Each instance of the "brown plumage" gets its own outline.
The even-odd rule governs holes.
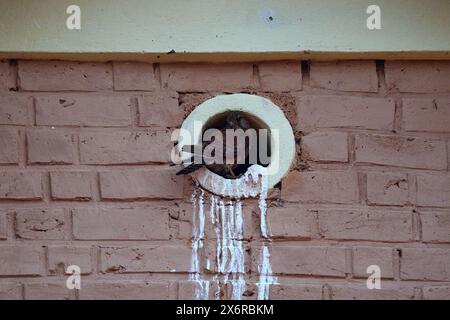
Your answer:
[[[236,130],[241,129],[244,131],[251,128],[249,122],[243,113],[238,111],[232,111],[227,114],[226,121],[222,128],[215,128],[222,132],[223,146],[223,161],[219,164],[214,163],[210,164],[205,163],[205,159],[203,159],[203,152],[208,145],[213,142],[209,141],[204,141],[201,148],[198,146],[184,146],[183,151],[191,152],[193,155],[190,159],[191,164],[177,172],[177,175],[189,174],[205,166],[211,171],[224,177],[229,179],[233,179],[239,176],[238,172],[242,165],[248,167],[249,147],[247,141],[245,145],[245,152],[238,152],[238,146],[236,142],[234,145],[234,149],[232,153],[234,156],[234,163],[230,164],[226,164],[225,161],[227,152],[226,133],[227,128]],[[201,159],[197,158],[195,157],[201,157]]]

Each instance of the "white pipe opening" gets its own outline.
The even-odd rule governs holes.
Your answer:
[[[269,100],[259,96],[247,94],[219,95],[206,101],[195,108],[183,122],[178,139],[177,150],[182,159],[189,159],[193,154],[181,150],[184,145],[201,144],[204,127],[211,119],[229,111],[241,111],[263,124],[269,130],[271,155],[269,164],[266,168],[256,164],[249,167],[243,175],[236,179],[226,179],[204,167],[196,171],[192,175],[197,180],[201,187],[216,195],[235,198],[248,197],[255,197],[264,190],[273,187],[288,173],[295,156],[295,138],[290,124],[281,109]],[[202,127],[197,128],[200,122]]]

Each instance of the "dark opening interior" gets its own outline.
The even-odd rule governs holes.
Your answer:
[[[248,113],[240,112],[245,116],[247,120],[250,124],[250,128],[257,129],[255,130],[263,129],[267,129],[268,134],[267,145],[267,154],[270,158],[271,152],[271,142],[270,129],[265,122],[258,118]],[[232,111],[227,111],[216,115],[209,119],[209,121],[203,126],[202,138],[205,131],[212,128],[219,129],[223,128],[226,124],[227,114]],[[230,177],[224,174],[223,170],[222,170],[216,166],[208,166],[208,169],[217,174],[225,178],[230,179],[234,179],[238,178],[244,174],[250,166],[255,163],[246,163],[240,165],[232,171],[235,173],[235,178]],[[257,147],[258,157],[257,163],[265,167],[267,167],[269,163],[261,163],[259,155],[259,148],[260,144],[266,141],[260,141],[258,134],[258,143]]]

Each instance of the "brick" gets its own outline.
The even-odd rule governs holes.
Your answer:
[[[272,284],[269,288],[269,300],[321,300],[323,287],[319,283],[318,285],[312,284],[291,284],[284,283],[280,284]],[[246,281],[246,289],[240,300],[258,300],[258,283]],[[232,286],[230,282],[227,287],[227,300],[233,300],[232,293]],[[193,289],[191,295],[181,296],[177,297],[180,299],[194,299],[195,297]],[[211,293],[212,291],[213,295],[217,290],[212,286],[210,286],[210,290],[211,300],[215,298]],[[220,300],[224,300],[222,296]],[[194,287],[195,283],[191,286]]]
[[[417,176],[417,205],[422,206],[449,207],[450,207],[450,176],[446,175],[421,174]]]
[[[33,124],[32,113],[32,98],[22,95],[0,95],[0,124],[7,125],[29,125]]]
[[[42,199],[42,174],[37,172],[23,172],[0,172],[0,199],[27,200],[37,200]]]
[[[450,212],[421,212],[420,215],[422,230],[422,237],[423,241],[427,242],[446,243],[450,243]]]
[[[122,200],[131,199],[153,199],[157,198],[164,199],[181,199],[183,195],[183,179],[175,175],[175,171],[171,169],[156,169],[145,171],[122,171],[100,172],[100,190],[102,199],[118,199]]]
[[[325,171],[323,172],[301,172],[293,171],[284,179],[281,194],[282,198],[289,201],[337,203],[352,203],[358,201],[358,191],[357,174],[352,172]]]
[[[72,164],[74,156],[72,135],[64,132],[53,130],[34,130],[27,133],[27,142],[28,164]]]
[[[448,281],[450,280],[450,250],[440,249],[434,249],[404,248],[401,252],[400,275],[401,279],[410,280],[425,280]]]
[[[167,209],[155,207],[129,208],[105,208],[100,209],[88,208],[80,208],[73,211],[73,230],[75,239],[88,240],[168,240],[170,235],[169,228],[169,215]]]
[[[317,231],[315,225],[314,212],[294,206],[288,206],[286,207],[269,207],[267,211],[267,223],[272,237],[277,238],[296,238],[309,239],[315,235]]]
[[[22,285],[18,283],[1,283],[0,286],[0,300],[18,300],[22,299]]]
[[[370,274],[367,273],[367,267],[372,265],[376,265],[380,267],[381,273],[381,278],[394,278],[393,259],[393,248],[377,247],[357,247],[353,249],[353,274],[358,277],[361,277],[367,279]]]
[[[242,90],[251,87],[253,75],[253,68],[251,64],[236,63],[220,64],[203,64],[181,63],[173,64],[160,64],[162,86],[168,88],[178,91],[187,92],[226,91],[225,92]]]
[[[450,286],[428,286],[423,288],[423,291],[424,299],[433,300],[450,300]]]
[[[49,95],[36,97],[36,124],[48,126],[106,126],[110,127],[123,126],[127,126],[131,124],[131,112],[132,98],[125,95],[109,95],[87,94],[62,94],[60,95]]]
[[[315,61],[310,63],[310,86],[338,91],[349,91],[372,92],[378,92],[378,79],[376,69],[375,61],[344,61],[322,62]]]
[[[20,89],[28,91],[95,91],[111,89],[113,86],[111,65],[107,63],[87,62],[55,61],[19,61],[18,65],[18,69],[20,81]]]
[[[405,131],[428,132],[450,132],[450,99],[403,99],[402,116],[403,127]]]
[[[79,292],[79,298],[82,300],[95,300],[99,299],[118,300],[116,299],[125,300],[165,300],[169,299],[169,282],[164,282],[132,281],[87,281],[82,284],[81,290]]]
[[[269,297],[270,300],[322,300],[322,285],[294,285],[282,284],[280,285],[276,284],[270,286]]]
[[[17,164],[19,160],[18,141],[19,136],[17,130],[15,129],[0,128],[0,164]]]
[[[339,96],[303,96],[297,98],[297,102],[298,130],[305,131],[312,131],[322,128],[351,128],[381,130],[393,130],[395,106],[394,100],[389,98],[365,97]]]
[[[450,61],[386,61],[385,66],[386,81],[388,89],[393,91],[421,93],[432,92],[450,92]]]
[[[25,284],[25,299],[28,300],[75,300],[75,290],[71,290],[66,287],[66,281],[61,281],[57,283],[37,283]]]
[[[43,209],[34,208],[30,209],[20,209],[16,210],[16,236],[21,239],[42,240],[65,240],[69,239],[69,216],[64,209]]]
[[[0,211],[0,240],[4,240],[7,239],[8,234],[7,231],[7,213],[5,212]]]
[[[90,200],[92,197],[92,189],[91,187],[93,176],[92,172],[50,172],[51,191],[52,199],[59,200]]]
[[[0,61],[0,92],[2,92],[12,90],[16,88],[16,76],[14,70],[14,68],[10,65],[10,61]]]
[[[355,161],[358,163],[405,167],[410,168],[435,169],[440,170],[447,168],[447,158],[445,142],[431,139],[414,137],[404,137],[384,135],[357,135],[355,139]]]
[[[178,104],[178,95],[175,91],[171,93],[158,93],[154,95],[145,95],[138,97],[139,119],[139,126],[168,127],[179,127],[183,119],[183,110]]]
[[[302,80],[301,61],[284,61],[278,62],[263,62],[258,65],[261,89],[265,91],[275,91],[280,92],[297,91],[302,89]]]
[[[108,273],[111,272],[128,273],[133,272],[190,272],[191,248],[187,246],[160,245],[155,245],[151,246],[131,247],[122,248],[112,247],[101,247],[101,270]]]
[[[309,275],[329,276],[344,277],[346,273],[345,252],[345,248],[338,247],[312,246],[273,246],[269,248],[271,265],[273,274],[286,274]],[[258,249],[252,249],[252,270],[257,272],[260,261],[260,253]]]
[[[400,242],[412,240],[412,217],[409,212],[383,211],[345,210],[319,210],[319,228],[322,235],[325,239],[352,240],[362,240],[392,242]]]
[[[170,161],[170,154],[173,144],[170,139],[170,133],[167,131],[137,131],[133,132],[127,131],[107,131],[109,132],[89,133],[82,133],[80,136],[80,155],[82,164],[101,164],[105,165],[114,164],[135,164],[158,163],[166,163]]]
[[[91,256],[92,252],[91,247],[87,246],[49,246],[47,255],[48,257],[48,264],[47,264],[49,273],[53,275],[57,274],[61,275],[66,274],[67,267],[71,265],[75,265],[79,266],[82,274],[88,274],[92,272]]]
[[[397,205],[401,206],[406,205],[409,201],[409,195],[408,176],[405,174],[371,172],[367,174],[367,200],[369,204],[378,205]]]
[[[348,134],[339,132],[314,132],[302,137],[301,141],[302,149],[302,156],[303,154],[310,160],[322,162],[348,162]]]
[[[413,299],[414,295],[414,288],[390,286],[385,288],[382,281],[381,289],[367,289],[365,283],[362,285],[331,285],[331,299],[334,300],[408,300]]]
[[[141,62],[113,62],[114,78],[114,89],[117,91],[151,91],[159,88],[159,84],[155,77],[153,64],[149,63]]]
[[[41,275],[43,270],[44,260],[40,247],[30,246],[21,246],[16,245],[12,246],[0,246],[0,275],[5,276],[26,276],[24,275],[32,276]]]
[[[226,299],[226,294],[224,288],[224,286],[219,284],[214,281],[202,282],[193,280],[195,281],[178,281],[178,300],[214,300],[219,299],[223,300]],[[207,293],[207,297],[202,296],[202,294]],[[231,287],[231,283],[228,283],[229,287]]]

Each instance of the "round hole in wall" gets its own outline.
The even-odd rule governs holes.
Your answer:
[[[292,128],[281,109],[269,100],[259,96],[247,94],[229,94],[216,96],[202,103],[192,111],[182,124],[178,140],[177,150],[182,159],[189,159],[193,154],[182,150],[184,146],[201,144],[203,133],[207,128],[218,126],[228,112],[239,111],[247,115],[253,128],[266,128],[270,137],[270,163],[265,167],[256,164],[246,168],[237,179],[226,179],[218,174],[211,171],[204,167],[196,171],[192,175],[198,182],[201,187],[216,195],[235,198],[255,196],[262,190],[260,185],[249,182],[248,176],[250,175],[250,181],[255,181],[261,174],[265,176],[267,188],[271,188],[281,180],[289,171],[295,156],[295,141]]]

